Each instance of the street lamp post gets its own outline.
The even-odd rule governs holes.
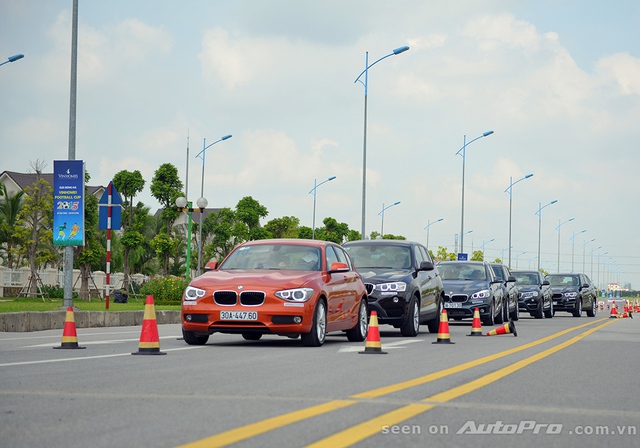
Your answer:
[[[440,218],[433,222],[432,222],[428,220],[428,223],[426,227],[424,228],[427,232],[426,237],[426,247],[428,251],[429,241],[429,229],[431,225],[444,220],[442,219],[444,218]]]
[[[368,87],[368,70],[373,66],[385,58],[402,53],[409,50],[410,46],[403,46],[395,49],[390,53],[380,58],[371,64],[369,64],[369,56],[367,50],[365,57],[365,69],[359,74],[354,83],[359,82],[364,86],[364,126],[363,149],[363,160],[362,183],[362,195],[361,238],[365,240],[365,224],[366,202],[366,170],[367,136],[367,109]],[[363,75],[364,73],[364,82],[360,79]]]
[[[597,246],[599,247],[593,248],[590,252],[591,261],[590,278],[593,283],[593,255],[594,251],[598,250],[602,248],[602,246]]]
[[[518,268],[518,259],[520,256],[525,254],[527,252],[525,251],[524,251],[520,253],[515,256],[516,268],[517,270]],[[538,269],[539,271],[539,268]]]
[[[560,222],[561,220],[559,219],[559,223],[556,229],[558,232],[558,245],[557,256],[557,260],[558,274],[560,271],[560,229],[562,225],[572,221],[576,218],[572,217],[567,220],[563,222]]]
[[[320,186],[327,182],[334,180],[337,176],[332,176],[330,177],[319,184],[317,184],[317,179],[314,179],[314,185],[313,189],[307,194],[313,194],[313,208],[312,229],[312,239],[315,239],[315,228],[316,206],[316,189]]]
[[[468,142],[466,140],[466,135],[464,135],[463,142],[463,147],[456,152],[456,156],[461,153],[462,159],[462,182],[461,219],[460,242],[460,248],[459,252],[464,253],[463,247],[464,225],[464,215],[465,181],[465,171],[466,151],[466,147],[475,141],[479,139],[490,135],[494,133],[493,129],[485,132],[481,135],[475,138]]]
[[[9,56],[5,62],[0,63],[0,66],[4,65],[11,62],[14,62],[18,60],[23,58],[25,56],[22,54],[18,54],[10,56]]]
[[[574,272],[574,263],[575,243],[575,237],[578,235],[586,232],[586,229],[583,229],[583,230],[576,234],[575,231],[572,231],[572,238],[571,236],[572,244],[572,258],[571,271]]]
[[[599,288],[602,289],[602,285],[600,279],[600,257],[609,253],[608,251],[605,252],[601,254],[598,254],[597,259],[597,282],[596,282]]]
[[[543,206],[539,202],[539,208],[535,214],[537,214],[539,218],[539,225],[538,246],[538,260],[537,267],[539,272],[540,270],[540,259],[541,237],[541,212],[544,208],[553,204],[557,203],[557,200],[554,200],[549,203]]]
[[[583,256],[583,264],[582,273],[585,273],[585,251],[586,245],[596,240],[593,237],[591,240],[587,241],[585,240],[582,246]]]
[[[201,210],[199,217],[199,228],[198,251],[198,260],[197,275],[199,276],[201,272],[201,261],[203,245],[202,242],[202,228],[204,209],[208,206],[208,201],[204,197],[204,182],[205,160],[205,153],[207,149],[215,144],[228,139],[232,137],[232,135],[228,134],[208,145],[206,145],[206,137],[203,141],[203,149],[196,156],[196,158],[200,157],[202,161],[201,188],[201,197],[196,201],[198,206]]]
[[[495,241],[495,238],[493,238],[487,241],[483,241],[481,245],[481,251],[483,255],[483,261],[484,259],[484,253],[485,245],[493,241]]]
[[[533,176],[533,174],[528,174],[514,182],[512,181],[512,177],[510,177],[510,183],[508,187],[503,192],[509,192],[509,226],[508,245],[509,249],[508,253],[509,255],[509,259],[508,266],[511,267],[511,257],[512,235],[512,189],[514,185],[521,181],[529,178]]]
[[[401,203],[398,201],[394,203],[386,207],[385,207],[383,202],[382,207],[381,213],[380,211],[377,215],[381,216],[381,239],[384,235],[383,229],[384,225],[384,211],[388,209]]]

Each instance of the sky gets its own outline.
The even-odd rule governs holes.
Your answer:
[[[440,245],[453,253],[462,230],[464,253],[484,248],[485,259],[508,261],[510,226],[512,268],[584,272],[600,287],[613,280],[640,289],[640,232],[635,184],[640,160],[637,143],[640,139],[640,3],[636,1],[509,0],[406,0],[395,2],[372,0],[217,0],[111,0],[107,2],[79,0],[76,159],[84,160],[93,185],[107,185],[119,170],[140,170],[147,182],[138,199],[155,211],[159,206],[149,189],[155,170],[164,163],[175,164],[193,202],[203,194],[211,207],[234,207],[244,196],[252,196],[270,212],[262,222],[293,215],[305,226],[313,227],[314,186],[335,175],[336,179],[316,187],[316,228],[328,216],[361,231],[365,85],[354,80],[370,64],[406,44],[411,50],[385,58],[369,68],[367,85],[366,190],[365,234],[383,231],[427,244],[435,252]],[[0,60],[20,52],[26,57],[0,67],[0,171],[30,172],[38,159],[51,173],[54,161],[69,157],[69,126],[72,0],[0,0]],[[208,147],[203,161],[195,155],[227,133],[234,137]],[[461,221],[464,164],[464,227]],[[491,129],[495,133],[464,145]]]

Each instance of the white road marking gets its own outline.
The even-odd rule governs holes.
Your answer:
[[[425,339],[403,339],[403,340],[386,343],[382,344],[382,350],[389,349],[405,348],[403,345],[416,342],[423,342]],[[363,347],[347,346],[345,347],[341,347],[338,351],[338,353],[351,352],[357,352],[365,350]]]

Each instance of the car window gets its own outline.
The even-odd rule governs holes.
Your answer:
[[[326,263],[327,269],[331,268],[332,263],[337,262],[339,261],[336,253],[333,246],[327,246],[326,251]]]
[[[487,280],[487,275],[484,266],[480,265],[471,265],[463,263],[451,263],[449,264],[442,264],[438,266],[438,270],[443,280]]]
[[[356,269],[362,269],[366,268],[375,269],[408,269],[411,265],[411,256],[409,247],[403,246],[379,244],[369,244],[361,246],[357,245],[345,247],[352,259]]]
[[[517,284],[526,285],[538,285],[539,283],[539,279],[537,275],[524,273],[525,274],[517,273],[512,273],[512,274],[516,279]]]
[[[233,251],[221,265],[220,270],[244,269],[249,270],[261,269],[274,270],[288,269],[299,270],[321,270],[320,255],[320,249],[316,247],[296,245],[277,244],[271,245],[256,244],[243,246]]]
[[[499,266],[491,265],[493,271],[497,279],[502,280],[506,280],[503,269]]]
[[[339,262],[342,262],[348,265],[350,269],[352,268],[352,264],[350,259],[346,252],[345,252],[343,248],[334,246],[331,246],[335,251]]]

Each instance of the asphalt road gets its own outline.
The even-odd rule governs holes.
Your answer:
[[[235,335],[213,335],[206,346],[192,347],[183,343],[179,325],[158,325],[161,350],[167,355],[131,356],[139,347],[141,327],[77,329],[80,350],[52,350],[61,344],[62,330],[27,333],[0,333],[0,445],[4,447],[206,447],[231,445],[242,447],[360,446],[517,447],[549,445],[567,447],[640,447],[640,403],[636,376],[640,319],[610,319],[606,312],[594,318],[573,318],[567,313],[557,313],[553,319],[538,320],[523,316],[516,324],[518,336],[469,337],[471,322],[449,324],[452,344],[433,344],[437,335],[422,332],[415,338],[404,338],[392,327],[380,326],[382,354],[360,354],[365,343],[350,343],[341,335],[330,336],[321,348],[306,348],[298,341],[274,336],[250,343]]]

